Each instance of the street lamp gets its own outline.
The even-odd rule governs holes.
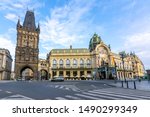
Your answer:
[[[138,63],[135,59],[136,67],[136,75],[139,81],[138,69]]]
[[[115,70],[115,82],[117,79],[117,65],[115,61],[114,60]]]
[[[125,82],[126,82],[125,73],[124,63],[124,59],[126,56],[126,55],[125,51],[121,52],[119,54],[121,57],[123,65],[123,69]]]

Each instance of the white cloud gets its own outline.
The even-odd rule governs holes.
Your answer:
[[[11,40],[6,37],[0,35],[0,40],[1,44],[0,42],[0,48],[4,48],[9,50],[13,60],[12,66],[12,70],[14,70],[14,64],[15,50],[15,45]]]
[[[127,39],[125,45],[126,48],[131,48],[129,49],[134,48],[138,51],[140,51],[144,49],[145,50],[149,49],[150,51],[150,46],[148,46],[150,43],[150,32],[146,32],[148,33],[141,33],[132,35],[127,37]]]
[[[18,15],[21,19],[24,18],[24,14],[27,9],[32,10],[40,8],[44,6],[44,3],[42,1],[32,0],[14,0],[16,1],[8,0],[0,0],[0,10],[3,11],[4,17],[12,21],[14,21],[15,17],[16,18],[18,19]],[[38,11],[35,11],[35,14],[38,14]]]
[[[39,53],[39,58],[42,58],[46,59],[47,53]]]
[[[13,7],[18,8],[23,8],[24,7],[23,4],[15,3],[17,4],[12,4]]]
[[[5,37],[1,36],[0,37],[0,42],[1,40],[0,47],[0,48],[4,48],[9,50],[12,56],[16,55],[15,54],[15,44],[9,39]]]
[[[124,46],[125,46],[125,50],[130,51],[135,51],[135,52],[143,62],[146,68],[150,68],[150,61],[149,63],[150,57],[150,32],[145,32],[143,33],[139,33],[128,36],[127,36]]]
[[[5,15],[5,18],[12,21],[17,22],[18,16],[17,15],[12,13],[9,13]]]
[[[46,18],[46,20],[40,22],[41,26],[41,36],[40,34],[41,39],[47,43],[48,42],[52,42],[52,43],[60,45],[64,47],[67,47],[72,44],[78,43],[78,45],[81,44],[86,41],[86,42],[89,41],[89,33],[94,33],[98,28],[98,30],[101,29],[91,23],[92,22],[92,18],[90,19],[86,17],[89,15],[90,15],[89,12],[93,7],[95,4],[95,2],[94,1],[90,2],[86,2],[85,0],[81,1],[77,0],[72,0],[66,5],[62,7],[57,7],[53,9],[51,9],[50,14],[50,16]]]

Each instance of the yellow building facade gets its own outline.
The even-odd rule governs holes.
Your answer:
[[[110,46],[105,44],[97,34],[94,34],[92,38],[90,39],[89,48],[72,48],[72,46],[69,47],[71,48],[65,49],[52,49],[48,55],[47,58],[48,66],[49,78],[53,78],[58,76],[62,76],[66,79],[75,79],[79,80],[86,79],[117,79],[119,80],[130,79],[144,76],[144,66],[140,59],[133,53],[128,54],[124,52],[121,52],[118,54],[112,52]]]
[[[91,53],[89,53],[88,49],[83,48],[79,49],[74,49],[71,47],[68,49],[53,49],[49,54],[49,61],[50,65],[49,67],[49,71],[51,75],[51,79],[52,78],[56,76],[64,76],[66,80],[67,79],[78,79],[78,80],[82,79],[89,78],[91,77],[92,69],[92,58]]]

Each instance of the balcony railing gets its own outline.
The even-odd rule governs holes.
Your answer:
[[[57,68],[57,65],[55,64],[53,64],[52,68]]]
[[[66,68],[71,68],[70,64],[66,64]]]
[[[63,64],[59,64],[59,68],[63,68]]]

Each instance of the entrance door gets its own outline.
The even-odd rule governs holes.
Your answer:
[[[103,71],[101,73],[101,79],[106,79],[106,73],[107,72]]]

